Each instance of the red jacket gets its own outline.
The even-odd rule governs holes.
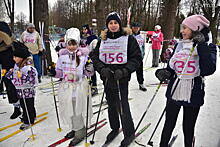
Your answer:
[[[154,31],[151,37],[152,43],[152,49],[161,49],[161,42],[163,42],[163,34],[159,29],[158,31]]]

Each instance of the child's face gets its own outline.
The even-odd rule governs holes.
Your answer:
[[[76,45],[67,45],[67,49],[71,52],[75,52],[76,51],[78,46]]]
[[[183,35],[183,40],[192,39],[192,30],[185,25],[182,25],[181,29],[182,37]]]
[[[115,20],[111,20],[108,24],[108,28],[110,32],[118,32],[119,31],[119,27],[120,27],[118,22]]]
[[[13,55],[13,60],[14,60],[16,64],[18,64],[22,62],[23,58],[18,57],[14,56]]]
[[[132,32],[134,33],[138,33],[140,31],[140,27],[132,27]]]

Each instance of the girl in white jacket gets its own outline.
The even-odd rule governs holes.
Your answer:
[[[79,49],[79,40],[75,37],[68,38],[68,32],[66,38],[67,49],[60,51],[60,55],[57,62],[55,71],[53,75],[58,78],[62,78],[62,81],[59,87],[58,94],[60,115],[64,125],[73,131],[71,131],[64,137],[69,138],[75,137],[71,142],[72,145],[78,139],[85,137],[86,133],[85,134],[86,115],[86,111],[88,91],[88,82],[86,77],[90,77],[93,73],[93,68],[92,64],[87,62],[88,60],[88,55],[83,54]],[[91,100],[89,100],[89,122],[92,116],[92,111]],[[78,32],[76,28],[70,28],[77,32]]]

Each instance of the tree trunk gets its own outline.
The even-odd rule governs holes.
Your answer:
[[[48,64],[51,64],[52,62],[51,52],[50,48],[49,39],[49,21],[48,4],[48,0],[35,0],[33,1],[34,7],[33,6],[34,10],[33,8],[34,16],[34,23],[36,27],[36,29],[39,33],[39,22],[44,22],[44,39],[46,51],[45,56],[46,54],[46,59]],[[46,69],[44,68],[45,70],[44,71],[46,72]]]
[[[105,26],[105,16],[102,14],[106,14],[104,13],[104,9],[103,0],[96,0],[95,8],[96,12],[97,22],[97,27],[98,33],[99,35],[101,31],[103,26]]]
[[[181,0],[163,0],[163,7],[162,11],[161,20],[160,24],[162,24],[162,31],[164,35],[164,40],[168,40],[173,39],[174,29],[175,31],[176,14],[177,8],[180,1]],[[166,42],[163,42],[163,46],[161,56],[161,60],[164,61],[163,54],[167,48],[168,46],[168,41],[164,41]],[[170,5],[171,4],[173,5]]]
[[[32,23],[32,0],[29,0],[29,22]]]

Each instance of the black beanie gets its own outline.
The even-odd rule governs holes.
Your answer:
[[[133,22],[131,25],[131,27],[141,27],[141,25],[137,22]]]
[[[14,41],[12,44],[14,49],[13,54],[13,55],[17,57],[24,58],[24,59],[30,56],[31,55],[29,51],[28,52],[28,47],[27,47],[22,43],[18,41]]]
[[[4,42],[8,45],[11,44],[12,40],[11,42],[11,38],[12,34],[10,29],[7,23],[2,21],[0,21],[0,38],[2,38]]]
[[[111,20],[115,20],[119,23],[120,29],[121,27],[121,21],[120,17],[117,12],[113,12],[109,13],[106,19],[106,26],[108,29],[108,24]]]
[[[86,24],[81,27],[84,29],[90,30],[89,26],[90,25]]]

